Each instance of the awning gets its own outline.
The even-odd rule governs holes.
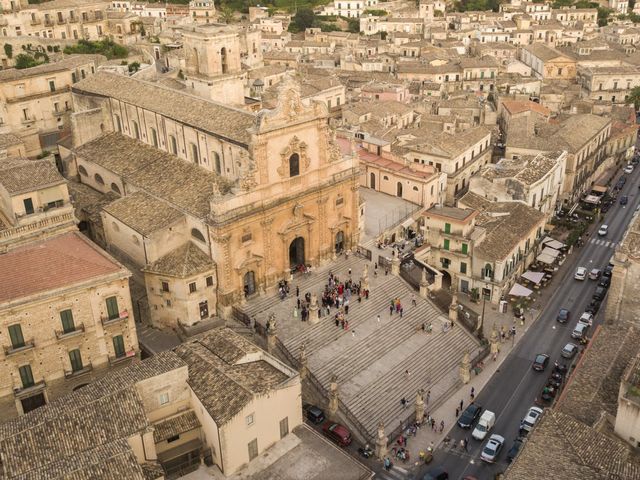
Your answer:
[[[527,297],[533,293],[532,290],[529,289],[517,283],[516,282],[509,292],[509,295],[513,296],[526,297]]]
[[[532,282],[537,285],[544,277],[544,273],[540,272],[535,272],[527,270],[521,277],[527,280]]]
[[[547,247],[546,247],[542,250],[541,254],[547,255],[555,259],[557,257],[562,253],[560,251],[553,248]]]
[[[546,246],[551,248],[554,249],[558,250],[565,247],[566,245],[563,243],[554,239],[550,239],[549,241],[545,243]]]
[[[597,185],[593,185],[591,189],[592,192],[602,193],[602,194],[606,193],[608,189],[607,188],[606,186]]]
[[[411,225],[415,223],[415,221],[413,218],[409,218],[402,223],[401,226],[406,229],[410,227]]]
[[[583,201],[586,203],[592,204],[596,204],[600,203],[601,199],[600,197],[592,195],[587,195],[584,199]]]
[[[541,253],[541,254],[537,256],[536,260],[543,263],[548,264],[552,264],[555,260],[555,258],[547,254],[543,253]]]

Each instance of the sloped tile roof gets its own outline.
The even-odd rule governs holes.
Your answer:
[[[163,275],[167,275],[175,277],[184,278],[203,272],[211,270],[215,267],[215,263],[198,247],[190,241],[175,249],[151,264],[144,268],[144,271]]]
[[[18,299],[41,292],[64,287],[118,273],[123,279],[130,275],[126,269],[98,247],[93,245],[78,232],[73,232],[15,249],[0,256],[0,302]]]
[[[153,425],[154,429],[154,442],[157,443],[161,442],[169,438],[195,429],[201,426],[199,421],[194,411],[192,409],[164,420]]]
[[[48,160],[6,159],[8,160],[0,160],[0,183],[8,191],[10,195],[16,195],[37,190],[42,188],[61,184],[65,183],[65,179],[60,174],[54,165]]]
[[[104,206],[104,211],[125,224],[142,235],[147,236],[157,231],[174,224],[186,216],[162,200],[153,197],[142,191],[138,191],[133,193]]]

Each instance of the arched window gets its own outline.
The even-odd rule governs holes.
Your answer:
[[[192,227],[191,232],[192,237],[202,242],[206,243],[206,241],[204,235],[197,229]]]
[[[289,157],[289,167],[290,177],[298,176],[300,173],[300,169],[299,154],[295,153]]]
[[[227,73],[228,69],[227,58],[227,51],[225,47],[223,47],[220,52],[221,62],[221,66],[222,72],[223,74]]]
[[[402,197],[403,191],[402,183],[401,182],[397,182],[397,195],[398,197]]]
[[[220,156],[217,152],[213,152],[214,162],[215,169],[216,173],[220,175],[222,172],[222,168]]]
[[[135,137],[138,141],[140,138],[140,133],[138,123],[135,121],[133,121],[134,138]]]
[[[486,278],[492,278],[493,275],[492,268],[491,264],[487,263],[483,269],[483,276]]]
[[[152,142],[153,146],[157,148],[158,146],[158,139],[156,130],[153,128],[151,128],[151,132]]]
[[[121,121],[119,115],[115,115],[115,119],[116,127],[117,132],[121,132],[122,130]]]
[[[136,244],[136,246],[140,244],[140,242],[137,236],[138,235],[132,235],[132,240],[134,244],[135,246]]]
[[[177,155],[178,152],[177,143],[176,137],[172,135],[169,136],[170,149],[171,153],[175,155]]]
[[[375,173],[371,172],[370,175],[370,188],[375,189],[376,187],[376,180]]]
[[[417,186],[413,186],[413,191],[417,191],[415,192],[419,191],[418,187]]]
[[[88,173],[84,166],[80,165],[79,167],[78,165],[78,170],[81,175],[88,176]]]
[[[113,183],[111,185],[111,190],[116,193],[120,195],[121,195],[121,192],[117,184]]]
[[[197,164],[199,163],[199,154],[198,147],[194,143],[190,143],[191,157],[192,161]]]
[[[99,184],[104,185],[104,181],[102,177],[98,174],[96,173],[94,176],[94,180]]]
[[[104,133],[105,129],[104,124],[102,123],[100,123],[100,127],[101,133]]]
[[[116,222],[112,222],[112,229],[116,232],[118,232],[120,230],[118,224]]]

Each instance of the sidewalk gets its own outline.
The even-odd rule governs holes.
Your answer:
[[[420,464],[418,452],[427,450],[432,442],[436,449],[442,442],[456,420],[456,408],[459,408],[461,399],[463,403],[463,409],[467,407],[471,401],[470,394],[472,387],[476,397],[495,373],[531,326],[540,316],[546,305],[554,293],[556,284],[560,282],[567,269],[574,267],[571,255],[556,272],[552,280],[536,299],[532,307],[525,312],[525,322],[523,326],[519,320],[516,323],[516,333],[515,338],[507,339],[501,342],[500,352],[495,362],[489,355],[485,360],[484,367],[480,373],[476,375],[472,371],[470,382],[463,386],[446,401],[434,410],[430,410],[429,405],[425,404],[425,415],[431,415],[435,420],[435,431],[425,424],[418,431],[415,437],[409,437],[407,447],[410,453],[411,462],[405,466],[412,469],[417,469]],[[499,313],[497,305],[486,303],[485,308],[484,325],[487,338],[489,337],[494,324],[499,333],[502,325],[507,332],[514,324],[514,315],[510,306],[506,313]],[[482,308],[482,304],[472,304],[464,297],[462,303],[476,311]],[[397,445],[395,437],[389,445],[389,450]],[[440,421],[445,423],[443,432],[440,433]],[[452,437],[452,441],[460,442],[461,438]]]

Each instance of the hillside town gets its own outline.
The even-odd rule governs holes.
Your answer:
[[[262,2],[229,0],[0,0],[0,458],[0,479],[208,480],[530,480],[640,480],[640,166],[640,4],[632,0],[275,0]]]

